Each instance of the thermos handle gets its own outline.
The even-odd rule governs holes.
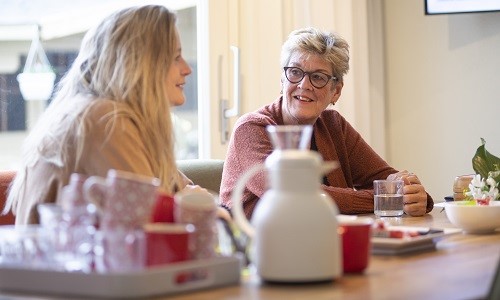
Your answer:
[[[255,234],[255,230],[246,217],[244,213],[242,199],[243,192],[247,182],[253,176],[258,172],[264,170],[265,164],[258,164],[251,168],[240,177],[232,194],[232,210],[233,216],[238,227],[250,237],[253,238]]]
[[[320,167],[320,171],[321,175],[326,175],[333,171],[333,170],[338,168],[340,164],[336,161],[324,161]]]

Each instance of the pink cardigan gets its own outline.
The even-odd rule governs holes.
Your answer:
[[[327,178],[329,185],[322,185],[323,190],[327,192],[334,200],[342,214],[350,214],[373,213],[374,208],[373,199],[373,180],[385,178],[398,171],[391,167],[366,143],[358,132],[336,111],[327,109],[320,116],[313,127],[313,133],[318,151],[325,161],[336,161],[340,162],[340,167],[328,174]],[[266,131],[266,125],[283,125],[281,106],[282,97],[254,112],[248,113],[239,118],[232,134],[223,170],[220,194],[222,206],[231,209],[231,193],[242,174],[252,166],[264,162],[266,158],[273,150],[271,142]],[[248,181],[242,198],[245,214],[250,218],[257,202],[267,189],[265,172],[261,172]],[[433,209],[433,199],[428,195],[427,204],[427,213]]]

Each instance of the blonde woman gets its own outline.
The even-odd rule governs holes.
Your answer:
[[[118,169],[158,178],[162,181],[162,189],[170,194],[185,187],[190,181],[177,170],[174,154],[174,136],[169,107],[181,105],[186,101],[183,89],[187,77],[192,71],[182,56],[179,35],[176,25],[176,16],[165,7],[151,5],[124,9],[109,16],[85,35],[77,58],[59,85],[57,94],[35,127],[30,133],[23,146],[23,162],[11,187],[4,213],[10,209],[16,214],[16,224],[39,223],[35,205],[41,202],[57,202],[61,188],[67,184],[72,173],[106,176],[108,169]]]

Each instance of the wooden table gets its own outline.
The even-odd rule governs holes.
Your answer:
[[[263,284],[255,274],[243,277],[240,285],[183,294],[167,298],[176,300],[217,299],[283,299],[287,300],[302,299],[477,299],[484,298],[487,294],[500,257],[500,230],[495,234],[483,235],[457,234],[445,237],[437,242],[437,250],[400,256],[371,256],[369,266],[363,274],[347,275],[331,283],[307,285],[273,285]],[[441,208],[436,207],[431,213],[422,217],[403,217],[399,219],[400,225],[440,228],[451,228],[455,227],[448,221],[445,211],[441,212]]]
[[[241,284],[186,293],[157,299],[191,300],[204,299],[278,299],[292,300],[299,299],[412,299],[483,299],[487,294],[500,258],[500,230],[494,234],[484,235],[455,234],[445,237],[437,242],[437,250],[397,256],[371,256],[369,266],[363,274],[348,274],[330,283],[299,285],[271,285],[262,283],[256,274],[242,276]],[[450,228],[454,227],[448,220],[444,211],[437,206],[432,213],[421,217],[405,217],[394,219],[399,225],[441,228]],[[1,293],[0,298],[5,299],[55,299],[51,297],[39,297],[27,295]]]

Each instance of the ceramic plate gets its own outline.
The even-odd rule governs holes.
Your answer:
[[[430,228],[420,227],[398,226],[388,226],[388,230],[398,230],[406,232],[413,232],[417,231],[426,234],[413,237],[397,238],[372,237],[371,241],[372,243],[372,254],[402,254],[419,251],[435,249],[435,244],[440,238],[461,232],[461,229],[449,228],[443,230],[433,231],[429,232]]]

